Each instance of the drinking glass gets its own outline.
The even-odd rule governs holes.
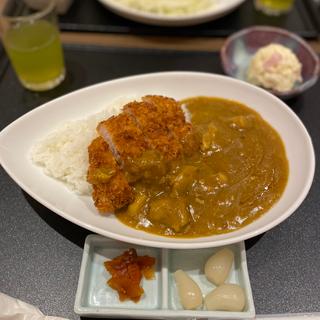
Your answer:
[[[294,4],[294,0],[255,0],[255,5],[256,9],[265,13],[269,15],[278,15],[289,12],[292,8]]]
[[[42,11],[32,12],[28,11],[26,15],[12,17],[3,15],[0,17],[0,21],[3,33],[3,43],[8,56],[18,78],[23,86],[31,90],[38,91],[42,91],[52,89],[61,83],[65,77],[65,71],[64,60],[55,10],[55,1],[51,0]]]

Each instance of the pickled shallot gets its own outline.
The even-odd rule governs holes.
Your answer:
[[[182,270],[177,270],[174,274],[175,281],[177,286],[180,300],[181,303],[184,308],[189,310],[196,309],[202,305],[202,294],[200,289],[196,282],[186,273]]]
[[[234,259],[234,255],[233,251],[227,248],[223,248],[225,249],[220,250],[208,259],[205,265],[205,274],[207,279],[211,282],[216,285],[220,285],[224,283],[228,276]]]
[[[245,296],[244,291],[241,287],[235,284],[224,284],[211,291],[205,298],[205,303],[206,309],[212,311],[212,310],[229,311],[238,312],[243,310],[245,306],[246,300]]]

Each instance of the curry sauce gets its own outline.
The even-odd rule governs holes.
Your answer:
[[[165,164],[166,168],[165,174],[160,177],[155,174],[156,179],[140,179],[133,183],[135,199],[129,206],[116,212],[117,218],[130,227],[165,236],[180,237],[197,237],[225,233],[236,230],[250,223],[261,216],[265,212],[279,199],[285,188],[288,177],[288,163],[283,143],[278,133],[256,112],[239,102],[219,98],[198,97],[181,101],[189,113],[199,146],[198,151]]]

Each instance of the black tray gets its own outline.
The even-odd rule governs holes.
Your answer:
[[[72,319],[80,319],[73,312],[73,307],[84,240],[88,232],[51,212],[20,190],[4,171],[0,168],[0,275],[0,291],[37,305],[45,314],[58,315]],[[295,213],[280,225],[259,237],[246,241],[249,271],[257,314],[311,312],[320,312],[319,295],[320,281],[319,272],[320,260],[319,249],[320,217],[319,213],[320,167],[317,167],[313,186],[307,198]],[[1,129],[15,119],[44,102],[79,88],[102,81],[134,74],[173,70],[189,70],[222,73],[218,52],[171,51],[135,49],[106,48],[89,46],[71,46],[65,47],[67,70],[67,78],[59,88],[43,93],[33,93],[22,88],[18,82],[5,56],[0,57],[1,66],[0,75],[0,125]],[[320,99],[320,82],[304,94],[288,103],[305,124],[313,139],[317,157],[320,158],[320,111],[318,103]]]
[[[206,36],[225,37],[240,29],[254,25],[269,25],[284,28],[294,32],[306,38],[316,38],[320,29],[317,30],[317,22],[320,18],[311,13],[309,2],[313,2],[313,0],[296,0],[294,8],[289,14],[279,17],[268,17],[254,10],[253,0],[248,0],[232,13],[215,21],[196,26],[175,28],[171,27],[161,27],[151,26],[133,22],[129,20],[119,17],[108,10],[96,0],[74,0],[74,3],[66,14],[60,17],[60,27],[62,31],[86,31],[91,32],[126,33],[150,35],[181,36]],[[24,6],[21,0],[11,0],[7,9],[11,14],[18,14],[23,10]]]
[[[320,35],[320,1],[316,0],[307,0],[305,4],[312,20],[314,25],[318,31],[319,32],[318,34]]]

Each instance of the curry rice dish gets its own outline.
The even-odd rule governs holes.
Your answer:
[[[180,103],[171,98],[159,96],[145,96],[139,101],[130,102],[123,107],[123,112],[99,123],[97,130],[100,136],[93,140],[88,149],[89,155],[89,165],[87,179],[93,188],[93,200],[98,211],[102,213],[115,212],[117,218],[130,227],[161,235],[177,237],[196,237],[224,233],[236,230],[252,222],[269,209],[280,197],[284,190],[288,176],[288,164],[283,143],[277,132],[254,111],[239,102],[219,98],[201,97],[190,98]],[[191,117],[191,122],[187,122],[182,104]]]

